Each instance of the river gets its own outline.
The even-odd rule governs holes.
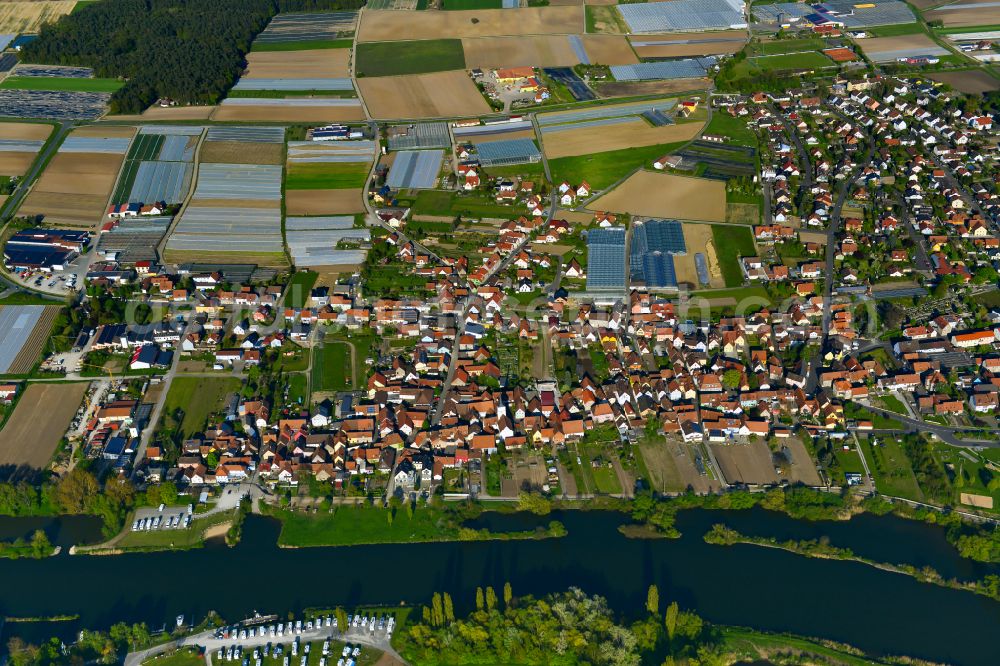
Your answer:
[[[994,666],[1000,662],[1000,648],[992,639],[1000,629],[1000,603],[972,593],[941,588],[855,562],[811,559],[779,550],[743,545],[724,547],[705,544],[701,537],[715,522],[723,522],[745,534],[799,539],[829,536],[832,543],[880,561],[933,566],[947,577],[980,577],[999,569],[963,560],[945,540],[941,528],[887,516],[860,515],[848,522],[804,522],[759,509],[739,512],[691,510],[677,515],[682,539],[628,540],[616,530],[628,518],[608,511],[563,511],[544,517],[490,514],[483,520],[496,529],[520,529],[555,519],[564,522],[569,535],[560,539],[286,549],[275,546],[279,525],[270,519],[249,516],[239,545],[231,549],[217,542],[198,550],[113,556],[62,555],[44,560],[0,560],[0,613],[11,616],[80,615],[75,623],[7,624],[3,640],[14,633],[33,640],[51,634],[71,635],[79,627],[103,628],[119,620],[145,621],[153,628],[172,622],[177,613],[199,619],[212,609],[228,619],[238,619],[255,611],[286,614],[314,606],[426,603],[435,591],[450,591],[460,612],[473,605],[475,586],[511,584],[515,594],[543,594],[577,586],[605,597],[621,614],[640,615],[649,583],[658,584],[661,599],[675,600],[713,622],[826,638],[849,643],[874,654],[903,654],[961,666]],[[0,522],[0,534],[12,529]]]

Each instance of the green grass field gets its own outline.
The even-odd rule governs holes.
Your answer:
[[[899,399],[893,395],[885,395],[880,398],[886,409],[906,417],[908,414],[904,404]]]
[[[885,37],[907,35],[926,32],[921,24],[915,23],[881,26],[865,29],[865,32],[874,37]],[[962,29],[968,31],[967,27]]]
[[[267,52],[308,50],[325,49],[352,48],[354,41],[350,38],[342,39],[322,39],[267,43],[255,43],[252,47],[251,52]]]
[[[328,189],[346,189],[361,188],[365,186],[371,165],[366,162],[348,162],[332,163],[293,163],[288,166],[285,183],[286,189],[293,190]]]
[[[313,391],[340,391],[350,389],[353,385],[350,348],[345,342],[327,342],[323,346],[315,347],[314,352],[312,374]]]
[[[755,55],[773,55],[793,53],[797,53],[805,51],[816,51],[825,47],[824,40],[817,38],[803,38],[801,39],[781,39],[762,43],[753,47]]]
[[[0,83],[0,89],[42,90],[49,91],[82,92],[102,92],[111,93],[117,91],[125,82],[116,79],[100,78],[69,78],[47,77],[28,77],[10,76]]]
[[[914,475],[910,461],[896,440],[891,437],[878,437],[878,446],[872,446],[869,440],[865,442],[862,448],[874,476],[877,490],[881,493],[905,498],[917,501],[926,500]]]
[[[578,183],[585,180],[595,189],[603,189],[623,178],[636,169],[651,165],[654,160],[683,146],[687,141],[668,144],[620,150],[586,155],[559,158],[548,160],[553,179],[556,183],[566,180],[572,183]]]
[[[146,660],[142,662],[143,666],[201,666],[206,663],[204,657],[199,653],[197,648],[181,648],[174,651]]]
[[[116,545],[123,548],[162,550],[200,547],[204,542],[204,533],[208,528],[228,522],[234,517],[235,511],[220,512],[204,518],[195,518],[190,528],[184,529],[171,529],[136,532],[131,532],[131,523],[127,524],[129,530]]]
[[[790,53],[779,55],[770,55],[753,58],[753,65],[764,71],[772,71],[793,70],[830,67],[835,63],[823,54],[815,52]]]
[[[310,271],[299,271],[290,278],[286,288],[285,305],[292,308],[303,308],[309,299],[311,291],[318,277],[317,273]]]
[[[240,390],[241,381],[234,377],[189,377],[177,376],[171,383],[164,406],[163,419],[169,422],[174,422],[179,409],[182,414],[180,430],[184,438],[188,438],[204,429],[210,417],[223,408],[226,396]]]
[[[424,73],[465,69],[465,60],[461,40],[457,39],[437,39],[433,40],[361,43],[357,45],[356,54],[357,61],[356,70],[358,76],[369,76],[373,77]]]
[[[494,218],[509,219],[517,216],[514,207],[498,204],[492,199],[477,195],[460,195],[452,191],[428,190],[421,190],[412,203],[413,213],[419,215],[454,216],[460,216],[464,218]]]
[[[739,257],[756,256],[756,251],[752,234],[749,228],[717,225],[713,225],[712,231],[715,250],[726,287],[739,287],[743,282],[743,274],[739,262]]]
[[[756,147],[758,142],[755,134],[748,126],[746,119],[732,116],[724,111],[716,110],[704,131],[705,134],[711,134],[727,136],[734,143],[747,146]]]
[[[425,507],[417,508],[409,518],[403,510],[395,511],[391,524],[388,517],[390,510],[360,505],[339,505],[334,514],[305,514],[292,511],[275,510],[274,514],[282,523],[282,529],[278,540],[280,545],[304,547],[323,546],[342,546],[362,544],[419,542],[443,540],[454,534],[455,527],[442,510]]]

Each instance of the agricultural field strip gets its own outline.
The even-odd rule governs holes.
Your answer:
[[[111,137],[97,137],[77,136],[69,135],[59,148],[59,152],[74,153],[95,153],[124,154],[128,152],[131,140],[127,138]]]
[[[361,101],[356,98],[307,98],[303,99],[289,98],[225,98],[219,105],[224,106],[250,106],[293,107],[361,107]]]
[[[183,135],[166,135],[156,160],[163,162],[193,162],[196,145],[196,138]]]
[[[369,162],[373,160],[376,150],[376,144],[372,141],[363,141],[344,143],[321,143],[306,141],[288,143],[288,163],[356,162]]]
[[[668,111],[678,104],[676,98],[667,98],[659,100],[652,100],[618,105],[599,107],[577,111],[569,111],[541,114],[537,116],[537,121],[540,126],[564,123],[570,123],[603,118],[608,118],[624,116],[636,116],[647,110]]]
[[[577,123],[542,126],[540,129],[543,136],[557,133],[569,130],[574,130],[589,127],[593,127],[634,122],[639,116],[637,115],[629,115],[615,117],[598,119]]]
[[[618,5],[618,10],[632,33],[648,33],[702,30],[716,30],[745,26],[742,3],[731,0],[676,0],[672,2]]]
[[[338,216],[293,217],[286,217],[285,224],[286,231],[309,231],[313,230],[348,229],[353,227],[354,223],[354,216],[348,215],[342,215]]]
[[[54,120],[94,120],[101,116],[106,110],[110,94],[100,93],[6,89],[0,89],[0,117],[29,118],[42,118]]]
[[[29,140],[7,139],[0,139],[0,152],[38,152],[45,143],[43,140]]]
[[[182,202],[189,189],[193,170],[193,164],[182,162],[152,161],[144,161],[139,164],[131,189],[129,197],[129,203],[147,203],[163,201],[169,203],[177,203]]]
[[[0,306],[0,374],[9,372],[22,348],[29,342],[29,337],[34,330],[44,311],[46,306],[36,305],[26,306]]]
[[[53,65],[23,64],[19,64],[12,70],[12,76],[29,77],[81,78],[91,78],[95,75],[93,69],[84,67],[61,66]]]
[[[232,199],[236,200],[257,199],[273,201],[281,201],[281,181],[282,167],[278,165],[203,164],[199,166],[198,180],[194,195],[195,199]]]
[[[240,141],[251,142],[282,143],[284,139],[284,127],[251,127],[227,126],[225,127],[209,127],[206,141]]]
[[[685,39],[678,39],[674,40],[668,39],[638,39],[630,38],[630,43],[635,47],[651,46],[674,45],[712,44],[719,43],[738,43],[742,44],[746,41],[745,36],[734,33],[734,38]]]
[[[671,61],[650,62],[627,65],[614,65],[610,67],[612,74],[616,81],[628,82],[688,78],[695,78],[705,76],[709,68],[715,65],[717,59],[711,55],[701,58],[694,58]]]
[[[172,135],[193,137],[201,135],[205,128],[198,126],[176,125],[144,125],[139,128],[139,134],[152,134],[168,136]],[[228,128],[218,128],[221,129],[230,129]]]
[[[354,30],[356,26],[358,16],[357,12],[330,12],[328,13],[293,13],[279,14],[273,18],[263,32],[258,35],[254,42],[265,43],[276,43],[313,40],[327,38],[335,38],[341,33]]]
[[[948,40],[956,42],[994,40],[1000,39],[1000,30],[995,30],[991,31],[982,31],[958,33],[951,33],[944,35]]]
[[[234,90],[261,91],[271,90],[280,91],[314,90],[321,91],[336,91],[353,90],[353,84],[351,78],[242,78],[233,88]]]
[[[420,151],[402,151],[397,154],[390,169],[386,182],[389,187],[396,189],[428,189],[433,187],[437,180],[444,157],[444,152],[440,150],[422,150]]]

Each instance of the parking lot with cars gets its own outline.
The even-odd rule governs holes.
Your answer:
[[[162,504],[156,508],[141,508],[136,511],[132,527],[132,531],[146,531],[168,529],[180,529],[190,527],[193,515],[193,505],[187,505],[186,507],[166,506]]]

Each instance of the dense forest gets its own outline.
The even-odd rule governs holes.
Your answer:
[[[126,79],[126,84],[111,96],[111,113],[137,113],[164,96],[183,104],[215,104],[235,82],[245,64],[244,56],[256,35],[262,31],[273,16],[280,12],[358,9],[364,0],[101,0],[42,28],[38,39],[25,46],[22,59],[27,62],[93,67],[97,76]]]

